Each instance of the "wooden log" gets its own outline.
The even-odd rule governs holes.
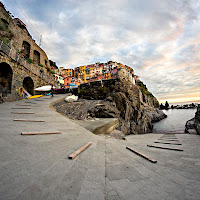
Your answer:
[[[90,141],[89,143],[88,143],[76,151],[67,157],[70,159],[73,159],[78,155],[92,144]]]
[[[59,131],[56,131],[52,132],[22,132],[21,135],[39,135],[52,134],[61,134],[61,132]]]
[[[32,105],[28,105],[16,104],[18,106],[30,106]]]
[[[34,120],[20,119],[15,119],[12,121],[17,121],[30,122],[46,122],[43,120]]]
[[[153,142],[156,143],[165,144],[178,145],[183,145],[179,143],[174,143],[162,142]]]
[[[179,140],[177,138],[176,140],[170,139],[159,139],[157,140],[166,141],[175,141],[179,142]]]
[[[25,107],[27,108],[23,107],[19,107],[21,108],[10,108],[13,109],[32,109],[29,107]]]
[[[38,103],[32,102],[26,102],[24,103],[36,104]]]
[[[147,160],[153,163],[157,163],[157,161],[147,157],[147,156],[144,155],[138,152],[127,146],[126,148],[138,155]]]
[[[177,136],[160,136],[163,138],[175,138]]]
[[[149,147],[158,148],[168,150],[180,151],[184,151],[181,149],[177,149],[164,147],[156,146],[150,145],[146,145]]]
[[[36,114],[33,112],[10,112],[13,114]]]

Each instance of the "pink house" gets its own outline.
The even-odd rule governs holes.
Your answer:
[[[112,80],[113,78],[117,78],[118,76],[118,67],[114,67],[111,71],[111,76]]]

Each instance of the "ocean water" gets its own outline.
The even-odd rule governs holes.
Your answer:
[[[184,133],[186,121],[194,117],[195,116],[196,108],[192,109],[175,109],[163,110],[163,111],[168,117],[164,119],[159,122],[153,124],[153,132],[158,133],[172,133],[170,132],[179,133]],[[176,105],[175,103],[174,105]]]

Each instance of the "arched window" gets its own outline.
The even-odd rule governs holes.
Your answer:
[[[28,42],[24,41],[23,40],[22,49],[22,53],[23,53],[25,58],[29,58],[30,56],[30,48],[31,46]]]
[[[34,50],[33,61],[35,63],[39,64],[40,62],[40,53],[36,50]]]

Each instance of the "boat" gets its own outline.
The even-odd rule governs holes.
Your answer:
[[[44,95],[34,95],[32,96],[31,96],[27,99],[32,99],[42,97]]]
[[[65,99],[66,102],[74,102],[78,100],[78,96],[72,95],[71,96],[67,96]]]
[[[51,85],[46,85],[48,86],[44,86],[36,88],[33,90],[40,92],[47,92],[51,90]],[[54,85],[53,88],[55,89]]]

